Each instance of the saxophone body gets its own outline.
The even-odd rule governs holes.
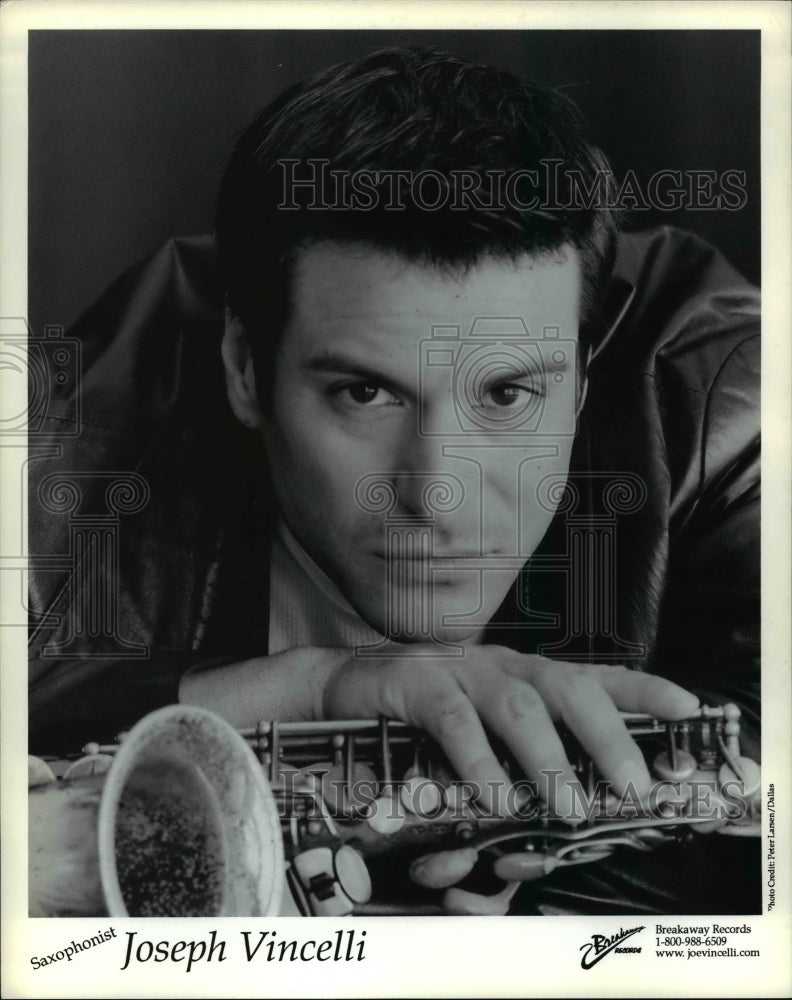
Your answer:
[[[669,723],[636,713],[622,716],[656,780],[648,800],[614,794],[570,735],[563,738],[581,786],[575,816],[554,816],[505,751],[500,758],[512,782],[503,814],[488,812],[479,805],[475,788],[457,778],[437,745],[422,731],[388,719],[327,722],[266,722],[238,732],[209,712],[178,705],[150,714],[114,745],[92,744],[53,781],[42,780],[32,789],[31,854],[31,912],[130,915],[412,914],[439,910],[390,898],[394,887],[404,889],[412,862],[428,854],[472,848],[498,879],[505,901],[524,883],[544,878],[556,869],[599,861],[619,850],[649,851],[665,842],[703,835],[755,836],[760,833],[759,766],[741,753],[739,709],[731,705],[703,709],[689,719]],[[75,824],[53,824],[39,815],[46,794],[59,813],[72,812],[75,796],[94,802],[96,818],[83,806],[80,844],[99,844],[69,870],[80,872],[84,892],[75,883],[68,893],[52,891],[52,870],[69,852],[51,831],[70,829],[70,843],[75,840]],[[144,873],[152,869],[170,871],[162,893]],[[195,880],[209,887],[202,893],[189,888]]]

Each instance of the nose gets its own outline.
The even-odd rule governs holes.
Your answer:
[[[436,517],[456,511],[461,507],[473,484],[466,481],[471,477],[458,456],[449,454],[451,442],[448,435],[433,432],[432,428],[425,425],[405,436],[392,470],[392,481],[399,500],[399,512],[403,515],[423,518]]]

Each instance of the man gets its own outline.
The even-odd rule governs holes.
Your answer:
[[[30,529],[39,553],[62,552],[69,524],[100,518],[109,475],[134,470],[140,502],[129,505],[105,562],[96,536],[80,550],[69,582],[44,569],[34,578],[31,725],[36,750],[112,734],[157,705],[179,700],[212,708],[240,727],[260,720],[390,716],[423,727],[439,742],[457,772],[477,786],[482,807],[505,810],[510,783],[490,740],[501,740],[556,814],[573,816],[577,784],[559,730],[569,728],[617,793],[648,794],[652,778],[619,712],[683,719],[704,702],[738,701],[751,740],[758,715],[756,525],[758,511],[755,295],[708,247],[673,232],[617,240],[608,163],[584,138],[575,112],[556,96],[495,70],[424,50],[392,50],[333,68],[278,98],[240,138],[223,182],[217,220],[218,282],[204,242],[185,240],[126,277],[73,330],[83,346],[83,428],[73,453],[37,465]],[[681,908],[637,875],[616,867],[593,889],[553,882],[542,911]],[[58,506],[59,475],[75,472],[79,493],[73,503]],[[47,411],[53,421],[73,418],[75,398]]]

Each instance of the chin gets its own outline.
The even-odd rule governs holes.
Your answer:
[[[450,644],[469,644],[475,642],[484,630],[482,626],[443,625],[438,622],[433,623],[429,629],[416,630],[412,622],[390,622],[389,627],[384,623],[378,622],[374,627],[383,635],[391,641],[404,645],[427,644],[445,645]]]
[[[438,626],[435,635],[435,641],[442,644],[474,644],[479,640],[484,631],[484,627],[462,626]]]
[[[469,644],[478,641],[497,606],[491,607],[489,602],[482,608],[478,584],[475,588],[447,587],[437,588],[430,614],[426,615],[427,608],[421,608],[416,600],[415,594],[408,591],[399,595],[405,599],[393,601],[390,615],[383,613],[384,596],[381,603],[371,601],[372,591],[368,592],[356,605],[359,614],[372,628],[391,641],[403,644],[429,643],[446,644]],[[470,623],[462,621],[462,617],[469,617]],[[426,616],[422,621],[421,610]]]

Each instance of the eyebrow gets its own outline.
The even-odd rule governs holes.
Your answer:
[[[355,360],[340,353],[330,352],[306,360],[301,366],[305,370],[323,373],[353,375],[374,380],[382,381],[386,378],[382,373],[366,366]]]
[[[398,382],[381,371],[366,365],[355,359],[341,353],[331,351],[315,357],[309,358],[301,365],[301,369],[312,372],[356,377],[362,381],[370,382],[398,392],[406,396],[412,395],[412,390],[407,386]]]
[[[301,367],[305,370],[313,372],[352,376],[405,391],[406,387],[400,385],[383,373],[341,353],[332,351],[306,360]],[[502,371],[495,373],[494,379],[515,379],[534,376],[537,372],[537,366],[535,365],[504,362]],[[567,372],[571,366],[571,361],[568,357],[560,361],[545,357],[542,360],[542,367],[545,373]],[[517,358],[508,360],[516,362]]]
[[[521,364],[518,359],[503,360],[501,367],[494,369],[491,381],[499,381],[511,379],[532,378],[539,374],[546,374],[565,373],[569,371],[572,365],[568,358],[558,361],[551,358],[543,357],[540,365],[536,363],[536,359],[532,358],[533,363],[527,363]]]

